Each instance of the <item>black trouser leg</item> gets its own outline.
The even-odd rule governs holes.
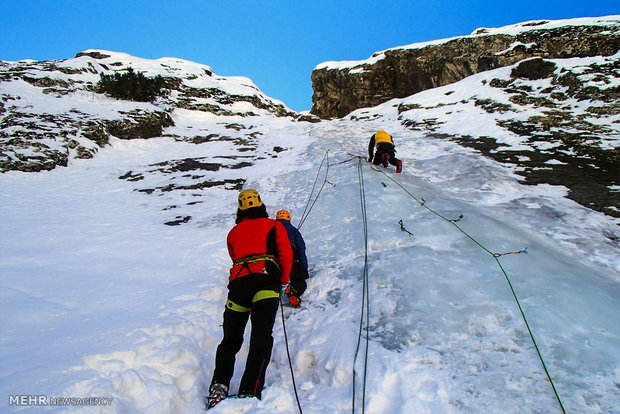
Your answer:
[[[372,163],[377,166],[381,164],[382,162],[382,160],[383,152],[382,152],[378,150],[375,153]]]
[[[401,161],[394,156],[390,156],[389,160],[387,161],[391,164],[396,167],[398,167],[399,161]]]
[[[253,304],[251,318],[252,327],[251,331],[249,351],[244,373],[242,377],[239,390],[239,394],[251,394],[260,398],[264,383],[266,370],[270,360],[273,343],[272,331],[276,316],[279,302],[279,298],[271,298],[261,300]]]
[[[223,326],[224,336],[216,351],[215,368],[211,384],[218,383],[223,384],[229,387],[234,370],[235,358],[242,345],[243,341],[244,330],[248,320],[249,312],[237,312],[227,308],[224,312],[223,321]]]
[[[306,291],[307,285],[305,279],[305,274],[304,270],[299,261],[294,261],[292,269],[290,275],[290,285],[295,289],[297,297],[299,297]]]
[[[385,143],[380,143],[377,147],[375,156],[373,160],[373,164],[378,165],[382,163],[383,154],[388,154],[389,158],[388,162],[393,165],[397,167],[399,161],[395,156],[395,150],[393,146],[389,144]]]

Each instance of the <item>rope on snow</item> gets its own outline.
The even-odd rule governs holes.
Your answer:
[[[297,226],[298,230],[302,226],[320,195],[326,183],[334,186],[336,186],[327,180],[329,172],[329,153],[327,150],[317,172],[310,195],[308,201],[300,218],[300,220]],[[312,199],[320,173],[324,163],[326,163],[325,172],[323,182],[316,195],[312,203],[310,203]]]
[[[527,253],[527,248],[521,251],[502,253],[493,253],[460,227],[457,223],[462,217],[462,215],[456,220],[452,220],[445,217],[432,209],[426,205],[426,201],[422,198],[421,200],[417,198],[412,194],[402,185],[384,171],[380,169],[372,169],[380,172],[402,189],[408,195],[429,211],[437,216],[450,223],[471,240],[494,258],[502,272],[508,284],[533,344],[543,368],[545,372],[563,414],[567,414],[558,392],[553,381],[533,334],[516,293],[508,275],[499,260],[500,255]]]
[[[365,193],[361,156],[358,161],[358,172],[361,208],[363,225],[364,241],[364,263],[362,275],[362,283],[363,287],[362,292],[362,304],[357,344],[353,364],[352,395],[352,414],[355,414],[356,384],[356,371],[355,366],[358,356],[361,342],[364,314],[366,314],[366,325],[365,330],[366,334],[363,379],[362,404],[362,413],[365,413],[365,402],[367,375],[369,340],[369,299],[368,276],[368,229],[366,212]]]

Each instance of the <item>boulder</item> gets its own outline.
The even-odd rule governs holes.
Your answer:
[[[137,110],[126,114],[123,119],[107,121],[107,128],[109,133],[114,136],[122,139],[151,138],[161,136],[165,127],[173,126],[174,122],[168,113],[160,111],[154,111],[150,112]]]
[[[538,58],[533,58],[535,59],[526,60],[522,62],[515,68],[511,71],[511,76],[517,78],[523,78],[531,80],[543,79],[551,76],[556,69],[555,63]]]

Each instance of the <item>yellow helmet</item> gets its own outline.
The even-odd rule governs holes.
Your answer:
[[[291,216],[289,211],[285,210],[279,210],[276,214],[276,219],[282,219],[290,221],[291,220]]]
[[[245,210],[250,208],[262,206],[263,204],[259,194],[256,190],[252,189],[248,189],[243,191],[239,194],[238,201],[240,211],[241,210]]]

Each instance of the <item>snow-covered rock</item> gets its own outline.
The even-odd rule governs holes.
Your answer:
[[[198,117],[222,118],[222,122],[235,123],[234,119],[254,118],[268,116],[300,118],[298,114],[287,108],[284,104],[265,95],[246,77],[219,77],[207,66],[175,58],[143,59],[121,53],[98,50],[89,50],[77,54],[72,60],[0,62],[0,170],[40,171],[66,165],[74,158],[90,158],[109,142],[110,136],[123,139],[148,138],[171,134],[166,128],[174,126],[176,117],[183,117],[188,112],[196,112]],[[126,72],[128,68],[149,78],[160,76],[165,80],[164,93],[151,102],[136,102],[111,98],[96,87],[102,75]],[[212,131],[198,129],[190,139],[197,141],[214,137]],[[245,138],[248,134],[240,133],[236,137]]]
[[[555,146],[554,138],[528,138],[501,127],[500,122],[518,122],[533,127],[548,101],[592,125],[615,124],[617,114],[587,109],[604,105],[594,99],[580,100],[577,95],[592,84],[611,92],[617,83],[613,62],[606,80],[590,74],[591,66],[607,67],[606,59],[545,59],[539,80],[523,78],[517,64],[351,114],[340,120],[307,122],[255,89],[250,80],[219,78],[207,67],[175,59],[144,60],[117,53],[90,50],[70,61],[3,63],[1,121],[19,123],[2,129],[3,157],[35,164],[53,157],[41,149],[67,154],[67,167],[30,173],[11,169],[0,174],[0,390],[3,412],[140,413],[192,413],[202,411],[221,331],[230,262],[225,236],[233,225],[239,188],[257,188],[270,214],[284,207],[291,211],[295,225],[311,205],[301,230],[306,242],[311,278],[300,309],[284,308],[274,327],[274,346],[262,399],[226,399],[212,413],[297,413],[283,328],[284,321],[301,406],[305,413],[350,413],[352,405],[374,413],[561,412],[525,324],[525,315],[566,411],[593,414],[619,411],[620,325],[620,234],[615,219],[566,198],[567,186],[525,182],[517,167],[481,155],[469,138],[493,137],[491,156],[509,144],[522,164]],[[177,86],[151,103],[116,100],[92,91],[102,72],[128,67],[168,79]],[[371,133],[384,128],[393,135],[405,170],[372,171],[363,158]],[[110,122],[121,122],[120,131],[131,131],[132,116],[161,113],[174,123],[139,139],[110,135]],[[241,349],[231,386],[236,393],[248,345]],[[544,168],[555,169],[570,163],[559,157],[544,157]],[[617,148],[613,132],[600,148]],[[83,134],[91,122],[101,128],[91,135]],[[553,84],[563,73],[570,82]],[[368,292],[362,294],[366,271]],[[86,150],[93,158],[77,157]],[[564,151],[578,158],[577,149]]]
[[[358,61],[326,62],[318,65],[312,73],[313,101],[312,113],[322,118],[342,117],[357,109],[375,106],[394,98],[404,98],[424,90],[450,84],[477,73],[510,65],[531,57],[554,58],[605,56],[615,55],[620,48],[620,16],[595,17],[552,21],[531,21],[499,28],[478,29],[470,35],[402,46],[374,53],[369,59]]]

